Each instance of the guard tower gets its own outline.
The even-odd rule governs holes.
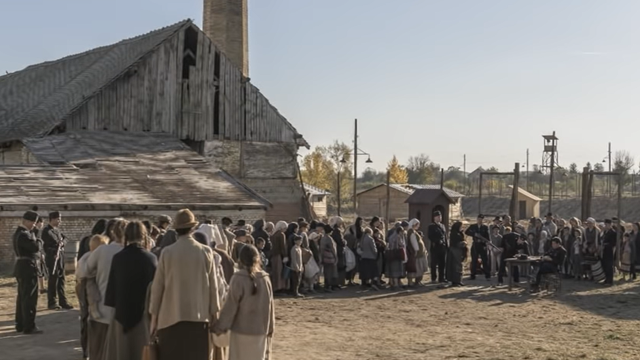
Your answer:
[[[552,214],[552,205],[554,185],[554,170],[558,163],[558,159],[557,142],[558,139],[555,135],[555,131],[553,131],[552,135],[543,135],[544,145],[542,159],[541,171],[549,174],[549,195],[548,212]]]

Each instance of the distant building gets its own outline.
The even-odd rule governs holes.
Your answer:
[[[529,219],[532,217],[540,217],[540,204],[542,199],[531,193],[519,187],[518,190],[518,220]],[[508,185],[509,189],[513,189],[513,185]]]
[[[389,220],[408,219],[409,215],[409,204],[406,203],[407,199],[418,189],[433,190],[441,190],[439,185],[399,184],[389,184],[390,203],[389,208]],[[387,188],[386,184],[381,184],[357,193],[358,211],[358,215],[365,218],[370,218],[374,216],[380,216],[384,217],[386,213],[386,205]],[[448,217],[452,219],[460,219],[463,217],[461,203],[460,199],[465,196],[450,189],[444,188],[445,193],[454,201],[449,208],[449,212]]]
[[[306,195],[309,202],[315,215],[315,218],[323,218],[327,216],[327,198],[330,194],[330,192],[321,189],[305,183],[304,186]]]

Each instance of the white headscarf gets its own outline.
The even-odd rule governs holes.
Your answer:
[[[409,228],[412,229],[416,226],[415,225],[420,223],[420,221],[418,219],[414,218],[409,221]]]
[[[332,227],[337,226],[335,225],[340,225],[344,222],[342,218],[339,216],[333,216],[329,221],[329,225]]]
[[[281,231],[283,232],[287,230],[288,224],[287,222],[283,221],[278,221],[275,226],[275,231]]]

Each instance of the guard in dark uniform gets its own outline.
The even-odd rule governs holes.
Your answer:
[[[42,235],[42,239],[44,243],[45,257],[47,268],[49,273],[48,290],[48,309],[53,310],[59,310],[61,306],[66,311],[74,308],[68,304],[65,292],[64,246],[66,242],[66,238],[59,229],[61,221],[61,213],[56,211],[49,214],[49,224],[43,230]],[[56,301],[56,295],[59,302],[59,307]]]
[[[613,285],[614,269],[615,262],[614,259],[614,253],[617,242],[617,234],[616,230],[613,226],[613,221],[610,219],[605,219],[605,228],[603,236],[602,245],[603,248],[601,262],[602,266],[605,276],[605,285]]]
[[[14,272],[18,286],[18,291],[15,315],[16,331],[26,334],[41,334],[42,332],[35,324],[36,311],[38,296],[38,264],[40,247],[36,239],[33,235],[32,231],[38,218],[38,214],[33,211],[27,211],[23,216],[22,224],[18,227],[13,236],[13,244],[16,261]]]
[[[474,280],[476,275],[478,263],[478,257],[480,257],[486,280],[490,280],[491,276],[487,253],[487,247],[486,243],[490,238],[488,226],[483,224],[484,219],[484,215],[479,214],[477,218],[477,223],[469,226],[465,232],[465,235],[473,237],[473,242],[471,250],[471,280]]]
[[[434,223],[430,224],[428,228],[428,237],[430,245],[430,263],[431,279],[433,283],[437,280],[441,283],[446,283],[445,275],[446,263],[446,256],[448,249],[447,232],[445,227],[442,223],[442,214],[438,211],[434,211]]]

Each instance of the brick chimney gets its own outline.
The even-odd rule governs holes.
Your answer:
[[[231,62],[240,69],[245,77],[249,77],[248,48],[248,0],[204,0],[204,8],[203,29],[205,33],[221,51],[223,51]]]

